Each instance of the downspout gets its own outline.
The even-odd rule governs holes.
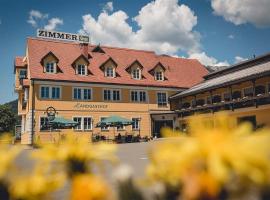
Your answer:
[[[31,121],[32,119],[31,128],[31,145],[33,145],[34,141],[34,103],[35,93],[34,80],[32,80],[32,103],[31,101],[32,105],[32,111],[31,116],[32,114]]]

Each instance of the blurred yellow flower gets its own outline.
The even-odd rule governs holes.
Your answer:
[[[72,185],[71,196],[70,200],[101,200],[112,199],[107,185],[106,184],[100,177],[91,175],[78,175],[73,178]]]
[[[31,170],[31,174],[19,175],[21,174],[15,174],[12,178],[9,189],[11,195],[13,199],[33,200],[42,199],[47,199],[48,197],[51,193],[59,188],[64,184],[65,180],[65,175],[61,173],[56,173],[49,171],[46,167],[37,165],[39,166],[36,166],[33,172]]]
[[[212,121],[197,117],[193,117],[189,123],[190,135],[178,134],[179,137],[170,139],[157,145],[150,153],[150,163],[147,170],[150,179],[157,181],[161,181],[173,187],[183,187],[183,194],[190,194],[190,188],[192,188],[193,194],[201,193],[202,190],[212,196],[217,195],[222,187],[227,183],[235,178],[240,179],[247,180],[257,185],[262,185],[269,184],[270,178],[270,144],[270,133],[267,129],[254,132],[249,124],[243,124],[235,128],[233,122],[225,115],[221,115]],[[165,136],[175,136],[177,135],[168,129],[163,131]]]
[[[66,135],[65,135],[64,139],[57,144],[51,144],[41,145],[41,149],[33,153],[33,156],[40,160],[49,161],[58,161],[63,164],[64,164],[70,176],[76,175],[78,173],[84,173],[91,172],[92,169],[90,168],[89,163],[90,162],[98,164],[102,161],[107,160],[112,161],[116,161],[115,150],[116,152],[116,146],[109,144],[94,144],[90,143],[88,138],[79,137],[75,134],[71,133]]]

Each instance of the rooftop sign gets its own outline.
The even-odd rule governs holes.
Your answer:
[[[37,32],[37,37],[50,39],[54,39],[61,40],[77,42],[84,43],[89,43],[90,41],[90,40],[89,36],[77,34],[68,33],[53,31],[46,30],[40,29],[38,29]]]

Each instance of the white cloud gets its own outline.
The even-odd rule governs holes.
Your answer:
[[[233,23],[236,25],[244,24],[246,23],[250,23],[258,27],[266,27],[270,26],[270,15],[269,11],[270,7],[270,1],[268,0],[211,0],[211,4],[215,14],[224,17],[225,20]]]
[[[244,62],[242,61],[248,60],[248,58],[244,58],[240,56],[236,56],[235,59],[235,64],[239,63],[240,62]]]
[[[59,18],[51,18],[48,22],[48,24],[44,26],[44,29],[49,30],[55,30],[56,29],[58,25],[62,25],[63,24],[63,20]]]
[[[54,30],[56,29],[58,25],[62,25],[63,24],[63,20],[59,18],[54,18],[48,19],[49,15],[47,14],[45,14],[37,10],[31,10],[29,13],[29,17],[27,21],[27,23],[31,24],[34,28],[41,27],[41,22],[43,22],[43,25],[46,19],[47,23],[44,27],[44,29],[49,30]]]
[[[42,20],[48,18],[48,14],[44,14],[37,10],[31,10],[29,13],[29,17],[27,21],[30,24],[34,27],[37,27],[39,19],[40,20]]]
[[[186,52],[191,57],[197,58],[204,64],[221,66],[228,65],[228,62],[218,62],[215,58],[207,56],[206,53],[201,51],[200,34],[193,29],[197,24],[197,17],[193,11],[187,6],[183,4],[179,4],[177,0],[155,0],[142,7],[137,16],[132,19],[137,24],[138,30],[134,31],[127,21],[129,17],[123,10],[116,11],[110,14],[103,10],[96,20],[91,14],[83,15],[83,20],[82,29],[78,31],[81,33],[89,34],[91,38],[91,42],[95,44],[102,43],[103,45],[107,45],[132,48],[149,50],[153,50],[161,54],[167,54],[176,56],[179,51]]]
[[[200,43],[199,44],[200,35],[193,30],[197,23],[197,17],[191,9],[185,5],[179,5],[177,0],[157,0],[149,3],[142,8],[137,16],[132,19],[139,27],[138,31],[133,31],[131,26],[127,23],[128,16],[125,12],[120,10],[110,14],[103,12],[99,15],[97,19],[93,18],[90,14],[83,16],[83,28],[79,31],[90,34],[93,43],[102,43],[108,45],[113,45],[143,49],[154,50],[160,53],[175,54],[178,50],[187,51],[199,49]]]
[[[235,37],[235,36],[231,34],[229,35],[228,36],[229,39],[234,39]]]
[[[112,12],[114,8],[113,7],[113,2],[109,1],[111,2],[108,2],[104,5],[103,10],[105,12]]]
[[[193,53],[189,55],[189,58],[198,59],[203,65],[208,66],[215,66],[219,67],[224,66],[229,66],[229,63],[227,61],[219,62],[218,61],[218,60],[213,57],[208,56],[205,52],[200,52],[198,53]]]

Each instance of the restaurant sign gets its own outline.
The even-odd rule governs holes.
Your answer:
[[[78,103],[74,105],[74,108],[77,109],[107,109],[108,107],[108,105],[100,104],[90,104]]]
[[[46,30],[42,29],[38,29],[37,32],[37,37],[44,38],[53,39],[69,41],[84,43],[89,43],[90,41],[90,40],[89,36],[85,35],[76,34],[68,33],[53,31]]]

